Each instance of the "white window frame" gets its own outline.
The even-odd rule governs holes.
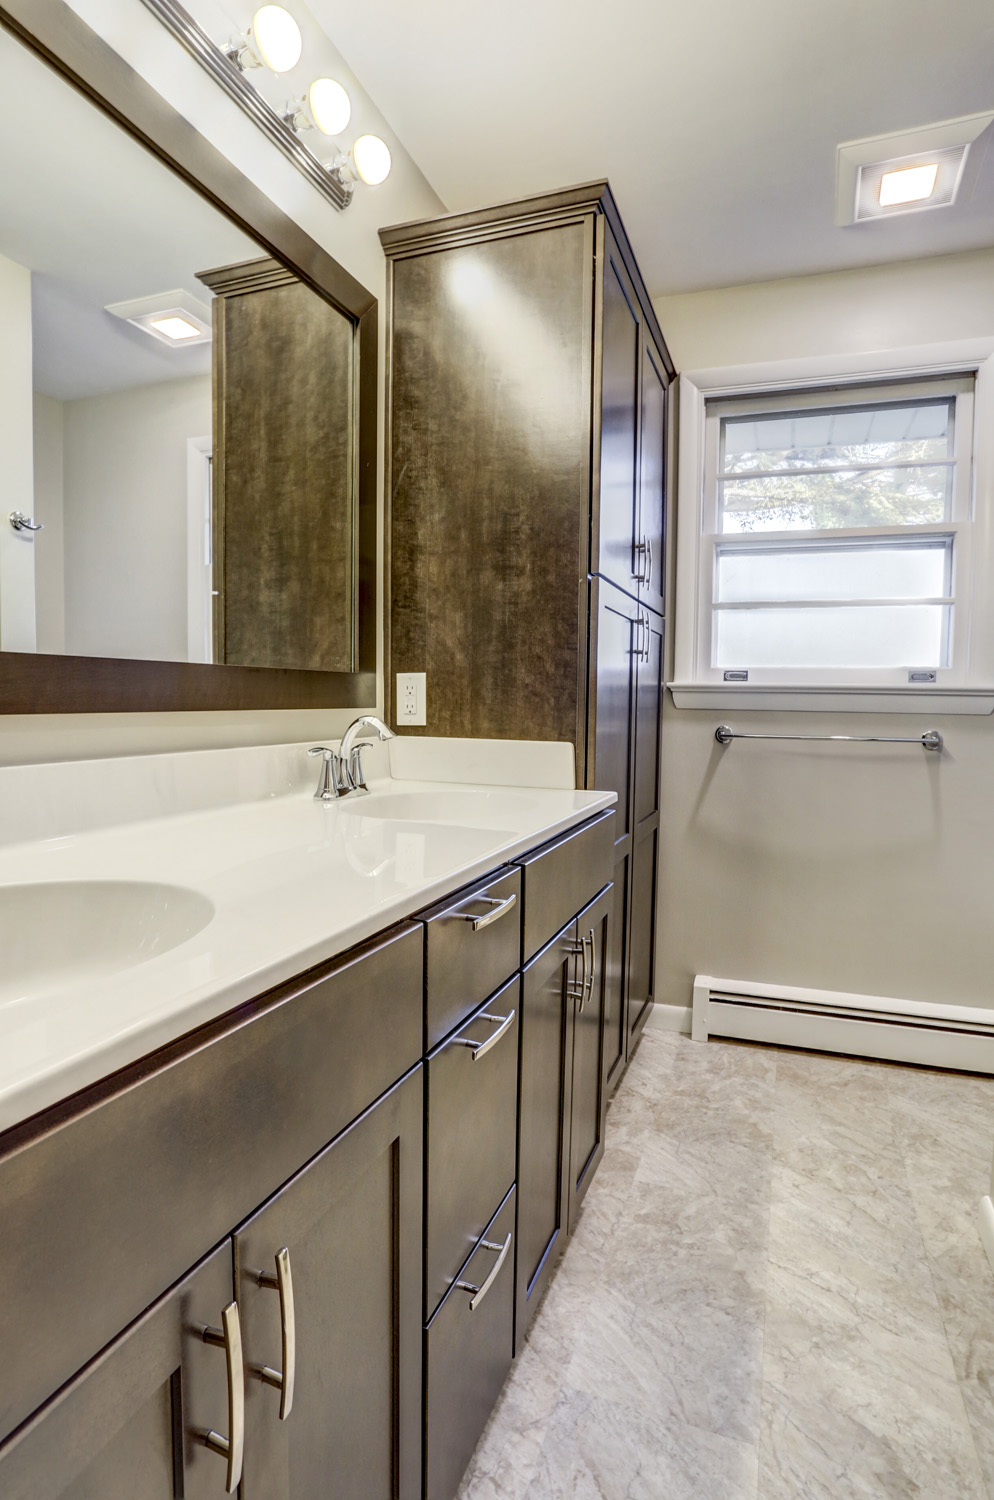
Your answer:
[[[994,709],[994,347],[993,339],[851,360],[791,361],[776,365],[693,372],[680,376],[678,393],[677,544],[674,681],[669,684],[677,706],[702,708],[734,703],[754,708],[914,711],[924,695],[935,699],[942,712],[991,713]],[[938,670],[936,683],[909,685],[907,670],[797,671],[750,668],[748,683],[725,683],[722,669],[711,666],[712,597],[717,536],[715,489],[706,492],[706,472],[716,461],[716,419],[707,420],[706,402],[739,397],[747,407],[762,397],[776,397],[795,408],[820,405],[845,387],[845,399],[894,399],[897,384],[925,383],[941,376],[975,376],[972,412],[967,416],[968,396],[957,397],[957,425],[966,417],[972,430],[972,462],[957,466],[956,500],[951,520],[923,527],[839,530],[836,538],[935,534],[954,537],[954,648],[949,666]],[[756,546],[800,541],[811,533],[756,533]]]

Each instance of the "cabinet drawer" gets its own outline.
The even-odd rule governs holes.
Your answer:
[[[451,1285],[470,1250],[514,1181],[517,1107],[519,980],[515,978],[427,1060],[426,1205],[426,1315],[430,1314]]]
[[[499,1394],[511,1364],[513,1327],[514,1194],[512,1190],[487,1228],[478,1245],[460,1273],[460,1282],[477,1291],[454,1285],[429,1324],[426,1334],[425,1444],[426,1500],[451,1500]]]
[[[584,907],[611,881],[614,856],[615,813],[609,811],[518,860],[522,868],[525,912],[523,928],[525,961],[529,960],[580,910]]]
[[[422,1034],[423,928],[406,923],[314,974],[308,974],[152,1057],[77,1101],[77,1109],[24,1142],[20,1131],[10,1131],[0,1148],[0,1282],[17,1293],[0,1299],[0,1437],[9,1432],[324,1146],[420,1059]]]
[[[509,867],[453,895],[421,915],[426,924],[426,1050],[430,1050],[519,968],[521,957],[521,872],[514,867]]]

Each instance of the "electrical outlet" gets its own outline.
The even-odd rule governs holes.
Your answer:
[[[398,725],[426,725],[426,673],[400,673],[396,675],[397,720]]]

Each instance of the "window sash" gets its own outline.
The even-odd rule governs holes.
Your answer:
[[[697,678],[701,681],[722,681],[723,669],[714,666],[717,617],[725,610],[749,608],[831,608],[928,604],[946,608],[949,631],[948,666],[941,668],[941,680],[958,683],[966,680],[969,637],[966,603],[971,577],[973,377],[951,377],[870,387],[789,392],[746,399],[708,398],[704,412],[704,466],[698,584]],[[928,460],[929,467],[945,466],[953,470],[954,482],[946,520],[905,525],[746,532],[721,532],[721,482],[764,477],[760,471],[719,473],[720,418],[725,415],[762,415],[838,405],[850,408],[928,397],[956,397],[952,420],[952,457]],[[716,596],[718,550],[781,549],[799,551],[851,541],[871,545],[875,542],[911,543],[931,537],[950,539],[949,579],[945,593],[918,599],[757,600],[719,601]],[[749,668],[749,681],[767,685],[899,685],[907,682],[906,670],[881,667],[833,669],[809,668]],[[921,466],[921,462],[901,461],[882,464],[826,466],[836,473]],[[803,468],[769,471],[769,477],[799,477],[825,471]]]

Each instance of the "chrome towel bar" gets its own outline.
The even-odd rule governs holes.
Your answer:
[[[917,737],[858,736],[850,735],[799,735],[754,733],[735,731],[728,725],[720,724],[715,731],[715,740],[723,747],[735,739],[783,740],[800,741],[842,741],[864,743],[916,744],[928,751],[940,752],[943,747],[943,738],[938,730],[932,729]]]

